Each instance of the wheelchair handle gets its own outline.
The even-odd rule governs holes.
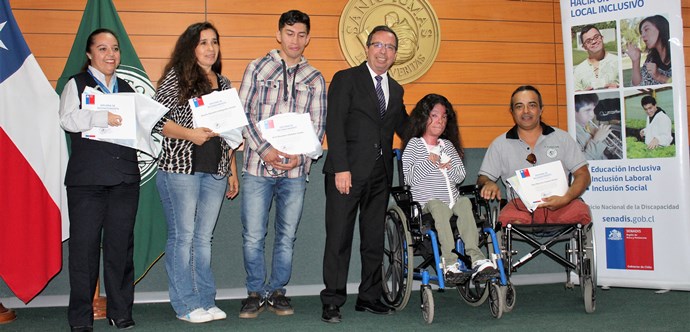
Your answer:
[[[403,186],[405,185],[404,179],[404,175],[402,169],[402,153],[401,149],[395,148],[393,151],[394,157],[396,161],[396,164],[398,168],[398,185],[402,187]]]

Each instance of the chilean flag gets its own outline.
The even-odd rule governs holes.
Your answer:
[[[197,107],[204,106],[204,103],[202,98],[198,97],[194,98],[193,97],[193,101],[194,107]]]
[[[62,241],[68,234],[67,206],[66,193],[63,183],[68,158],[65,136],[59,125],[59,97],[51,86],[28,47],[18,27],[7,0],[0,0],[0,276],[19,299],[27,303],[43,290],[50,279],[60,271],[62,264]]]

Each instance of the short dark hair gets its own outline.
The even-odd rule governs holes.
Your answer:
[[[575,98],[575,111],[579,113],[579,110],[587,105],[591,104],[595,105],[598,104],[599,100],[597,94],[593,93],[591,94],[586,94],[576,95]]]
[[[655,98],[649,95],[645,95],[641,100],[641,106],[645,107],[644,106],[649,104],[656,105],[656,103],[657,103]]]
[[[388,32],[393,34],[395,38],[395,48],[397,52],[398,46],[398,38],[396,33],[389,27],[385,25],[379,25],[374,28],[369,34],[367,40],[366,45],[368,48],[371,44],[371,41],[374,34],[380,31]]]
[[[510,107],[511,111],[513,109],[512,100],[512,99],[516,93],[520,92],[525,91],[532,91],[536,93],[538,97],[539,109],[543,108],[542,96],[541,95],[539,91],[534,87],[530,85],[523,85],[519,87],[511,94]]]
[[[581,43],[584,45],[583,35],[587,32],[592,29],[596,29],[600,34],[600,30],[593,25],[586,25],[581,28],[579,38]]]
[[[287,25],[292,26],[297,23],[303,23],[306,27],[307,35],[310,31],[310,19],[308,15],[298,10],[291,10],[282,14],[279,20],[278,27],[279,31]]]

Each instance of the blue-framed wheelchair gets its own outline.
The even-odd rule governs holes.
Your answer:
[[[409,302],[414,280],[421,281],[420,292],[423,318],[429,325],[434,321],[434,305],[432,284],[436,284],[439,291],[443,291],[449,286],[444,276],[437,237],[433,219],[430,214],[423,214],[421,205],[413,200],[409,186],[405,186],[401,169],[400,151],[396,150],[400,186],[392,188],[392,195],[396,203],[391,205],[386,213],[385,224],[383,275],[384,301],[398,311],[404,309]],[[497,208],[492,210],[489,204],[479,196],[479,192],[475,185],[459,187],[460,194],[470,198],[479,236],[479,246],[496,265],[499,275],[487,281],[476,281],[469,277],[472,273],[469,257],[464,256],[462,240],[456,237],[456,251],[459,256],[460,269],[467,277],[453,285],[465,302],[473,306],[480,306],[488,299],[492,317],[500,318],[504,312],[510,311],[514,304],[514,289],[510,285],[503,263],[499,241],[491,221],[496,219]],[[507,292],[510,286],[512,293]],[[451,225],[456,220],[451,219]]]

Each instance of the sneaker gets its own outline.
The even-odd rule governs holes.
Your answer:
[[[240,311],[239,318],[256,318],[260,312],[264,311],[265,301],[257,292],[252,292],[246,299],[242,301],[242,307]]]
[[[498,271],[492,261],[488,259],[476,260],[478,261],[473,262],[473,270],[472,279],[478,282],[484,282],[489,280],[497,276],[498,276]]]
[[[445,282],[455,284],[459,284],[463,283],[467,280],[469,276],[467,274],[460,270],[460,264],[457,262],[453,264],[446,266],[445,278]]]
[[[227,318],[227,314],[222,310],[216,306],[213,306],[206,311],[213,316],[213,320],[222,320]]]
[[[276,290],[271,294],[267,300],[269,310],[275,313],[280,316],[286,315],[290,315],[294,314],[294,310],[290,304],[290,299],[285,296],[282,291]]]
[[[211,321],[214,319],[212,314],[201,308],[198,308],[182,316],[178,316],[177,318],[184,321],[192,323],[203,323]]]

